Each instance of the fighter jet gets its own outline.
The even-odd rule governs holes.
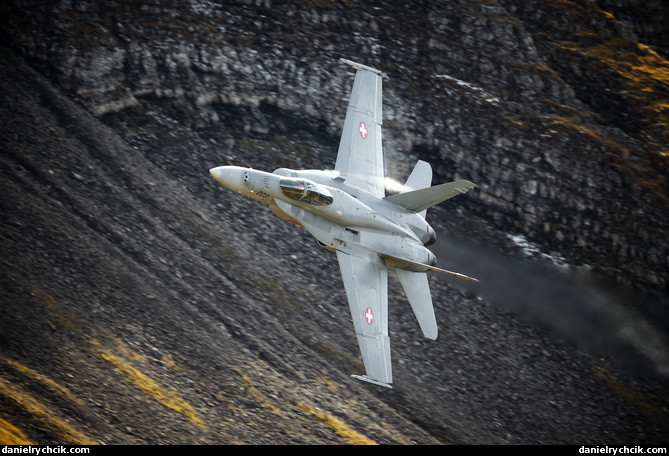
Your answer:
[[[387,196],[385,189],[384,156],[382,145],[382,74],[379,70],[345,59],[340,60],[356,70],[334,169],[330,170],[298,170],[279,168],[271,173],[235,166],[219,166],[209,170],[212,177],[229,189],[266,204],[280,218],[304,227],[324,248],[336,253],[366,374],[351,376],[381,386],[392,388],[392,374],[388,320],[388,269],[394,271],[404,290],[425,338],[436,339],[438,331],[427,275],[428,271],[437,271],[468,280],[476,279],[437,267],[437,258],[428,248],[436,239],[435,230],[426,222],[426,212],[429,207],[466,192],[476,185],[464,179],[431,187],[432,169],[428,162],[418,161],[401,191]]]

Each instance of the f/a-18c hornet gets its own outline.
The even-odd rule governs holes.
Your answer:
[[[352,377],[391,389],[392,374],[388,325],[388,269],[394,270],[404,290],[425,338],[436,339],[438,331],[427,275],[427,271],[437,271],[470,280],[477,280],[465,275],[438,268],[436,257],[427,247],[436,241],[435,231],[425,220],[427,208],[466,192],[476,186],[465,179],[431,187],[432,169],[428,162],[418,161],[400,193],[386,196],[382,139],[382,75],[380,71],[345,59],[340,59],[357,70],[348,106],[334,170],[296,170],[280,168],[271,173],[235,166],[221,166],[210,169],[211,175],[227,188],[266,204],[278,217],[302,226],[315,237],[321,246],[336,253],[366,374]]]

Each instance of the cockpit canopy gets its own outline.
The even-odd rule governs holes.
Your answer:
[[[326,206],[332,204],[333,198],[330,192],[325,188],[311,181],[304,179],[286,177],[280,179],[279,184],[281,189],[285,196],[294,200],[317,206]]]

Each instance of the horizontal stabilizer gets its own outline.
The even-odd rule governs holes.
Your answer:
[[[476,282],[480,281],[475,278],[459,273],[447,270],[433,266],[397,257],[390,255],[377,252],[380,255],[386,260],[387,267],[398,269],[403,269],[409,271],[420,272],[435,271],[451,275],[455,277]]]
[[[435,267],[430,267],[430,270],[440,272],[451,275],[455,277],[471,281],[478,282],[479,282],[479,280],[475,278],[459,273]]]
[[[466,180],[459,180],[452,182],[417,190],[386,196],[385,200],[389,201],[397,205],[419,213],[435,205],[461,194],[465,193],[476,185]]]

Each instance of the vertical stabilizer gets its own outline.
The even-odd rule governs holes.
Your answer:
[[[413,170],[400,193],[411,192],[411,191],[420,190],[431,186],[432,174],[432,169],[430,164],[424,161],[419,160],[416,164]],[[426,209],[419,213],[424,219],[426,216]]]
[[[427,275],[425,272],[414,272],[401,269],[395,269],[396,274],[403,288],[425,337],[433,340],[437,338],[438,330]]]

